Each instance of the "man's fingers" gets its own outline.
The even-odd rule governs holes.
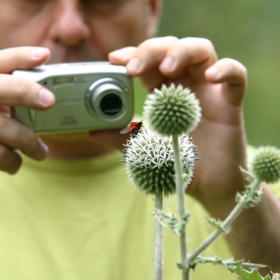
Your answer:
[[[38,136],[29,128],[20,123],[11,117],[12,113],[12,106],[22,105],[28,107],[36,109],[46,109],[52,106],[55,100],[54,95],[37,83],[18,78],[9,74],[13,71],[19,69],[30,69],[43,63],[49,58],[50,54],[49,50],[45,48],[33,47],[19,47],[15,48],[5,49],[0,51],[0,134],[0,170],[13,174],[20,168],[21,162],[21,157],[17,150],[36,160],[42,160],[47,156],[48,148],[42,142]]]
[[[132,58],[135,53],[137,49],[136,47],[126,47],[109,53],[108,57],[110,62],[116,64],[126,65],[131,58]]]
[[[95,131],[91,131],[89,132],[89,136],[91,139],[92,140],[101,143],[106,143],[106,145],[110,147],[118,150],[122,150],[124,146],[124,142],[125,144],[127,139],[128,140],[130,136],[130,134],[120,134],[120,129],[115,129],[117,130],[109,130]]]
[[[14,70],[19,69],[29,69],[39,65],[46,61],[50,57],[50,52],[48,49],[39,47],[18,47],[16,48],[12,48],[1,50],[0,55],[0,100],[1,106],[5,105],[14,106],[21,105],[37,109],[45,109],[51,107],[54,103],[54,95],[37,83],[20,79],[9,74]]]
[[[178,40],[177,38],[170,36],[169,37],[157,38],[147,40],[141,44],[136,48],[125,48],[112,53],[109,56],[110,61],[114,63],[120,63],[127,66],[127,70],[129,75],[134,76],[138,76],[141,80],[145,87],[146,87],[150,90],[159,85],[164,81],[166,77],[160,72],[159,67],[160,64],[164,58],[166,53],[168,49],[174,42]]]
[[[229,102],[233,105],[237,105],[237,106],[241,105],[243,100],[247,85],[247,72],[246,68],[242,64],[235,60],[227,58],[218,61],[212,66],[205,71],[205,76],[208,81],[212,83],[223,83],[223,93]]]
[[[127,47],[113,52],[109,54],[109,60],[114,63],[127,64],[127,69],[131,75],[137,75],[142,74],[145,69],[152,68],[155,64],[159,65],[164,57],[170,45],[171,45],[178,40],[176,37],[168,36],[169,37],[156,38],[150,39],[145,41],[137,47]]]
[[[17,48],[12,48],[1,50],[0,55],[0,73],[4,73],[8,74],[17,69],[30,69],[43,63],[47,61],[50,56],[50,52],[47,48],[37,47],[15,47]]]
[[[19,169],[21,165],[22,161],[22,159],[18,152],[4,145],[0,144],[0,170],[11,174],[15,174]]]
[[[53,94],[45,88],[38,84],[39,83],[32,82],[15,77],[11,75],[5,74],[0,74],[0,100],[2,104],[13,106],[21,105],[32,108],[37,109],[45,109],[50,107],[55,103],[55,98]]]
[[[189,37],[177,41],[171,45],[166,54],[165,57],[160,66],[160,69],[163,74],[171,78],[176,79],[186,75],[186,73],[189,75],[191,80],[195,82],[200,82],[205,80],[204,74],[205,70],[217,60],[215,50],[212,44],[209,40],[201,38],[193,38]]]
[[[2,146],[10,147],[8,148],[13,149],[17,149],[21,151],[28,156],[34,159],[41,160],[46,157],[48,152],[48,148],[42,142],[40,138],[36,135],[34,131],[13,119],[3,114],[0,114],[0,142]],[[0,158],[0,160],[3,164],[3,159]]]
[[[126,65],[129,74],[133,76],[138,76],[148,89],[152,89],[167,81],[175,81],[181,79],[186,80],[186,77],[189,77],[190,81],[194,83],[199,83],[205,81],[204,73],[206,69],[216,62],[217,59],[214,47],[209,40],[200,38],[189,38],[179,39],[175,37],[164,37],[162,38],[156,38],[148,40],[143,43],[136,48],[126,48],[111,54],[109,58],[112,62]]]

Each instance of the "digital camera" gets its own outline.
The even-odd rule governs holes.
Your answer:
[[[23,123],[39,133],[47,133],[68,132],[111,129],[122,128],[126,126],[132,119],[134,112],[134,105],[133,82],[131,77],[127,75],[125,66],[114,65],[107,62],[84,62],[82,63],[70,63],[43,65],[30,70],[16,70],[11,74],[17,77],[38,83],[47,88],[54,93],[56,100],[54,106],[46,110],[37,110],[19,106],[15,108],[16,117]]]

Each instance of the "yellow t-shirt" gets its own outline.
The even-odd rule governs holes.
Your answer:
[[[80,160],[76,161],[47,159],[41,163],[25,157],[23,166],[17,174],[13,176],[0,172],[0,280],[6,280],[144,280],[153,279],[153,264],[154,218],[150,214],[153,210],[154,204],[153,197],[145,195],[131,185],[125,172],[125,164],[119,162],[121,155],[117,152],[112,154],[91,160]],[[208,215],[198,203],[188,196],[186,201],[188,210],[193,212],[192,221],[188,226],[189,250],[192,251],[213,229],[205,222],[204,217]],[[180,272],[176,267],[176,262],[180,262],[179,244],[178,237],[173,234],[170,229],[165,228],[164,239],[164,279],[169,280],[180,279]],[[218,265],[197,265],[192,280],[199,280],[236,279],[233,275],[224,268]],[[202,254],[208,257],[212,254],[222,258],[231,258],[225,240],[221,237]],[[176,205],[176,196],[164,200],[164,208],[169,210]]]

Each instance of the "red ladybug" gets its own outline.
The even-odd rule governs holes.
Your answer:
[[[136,136],[143,125],[142,121],[138,122],[132,122],[125,128],[120,131],[120,134],[125,134],[129,132],[134,136]]]

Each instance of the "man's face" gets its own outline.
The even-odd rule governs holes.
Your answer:
[[[137,45],[144,40],[154,35],[157,13],[157,4],[158,0],[84,0],[82,1],[74,0],[0,0],[0,49],[18,46],[42,46],[51,49],[51,58],[49,63],[107,60],[107,56],[109,52],[123,47]]]

